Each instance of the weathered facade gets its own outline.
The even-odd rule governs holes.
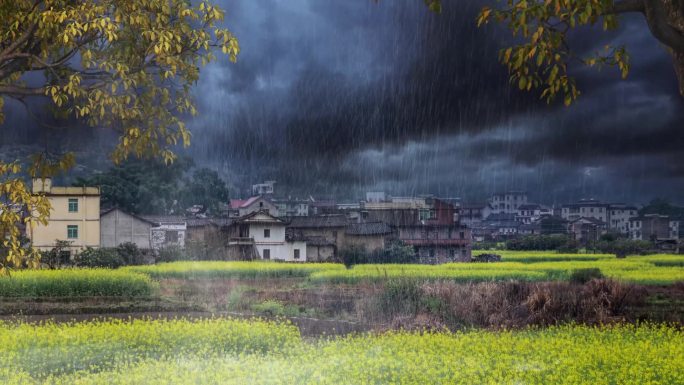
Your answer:
[[[117,208],[113,208],[102,212],[100,216],[100,241],[101,247],[116,247],[123,243],[133,243],[140,249],[144,250],[151,249],[150,236],[150,229],[156,225],[155,223],[139,216],[125,212]]]
[[[361,247],[370,252],[375,252],[383,250],[387,245],[390,240],[396,238],[396,231],[384,222],[366,222],[364,223],[357,223],[349,224],[345,230],[344,243],[340,246],[345,247]]]
[[[301,241],[307,243],[307,260],[314,261],[329,261],[336,260],[339,247],[344,243],[345,231],[348,221],[345,215],[341,214],[334,214],[332,215],[326,215],[303,217],[293,217],[288,220],[286,233],[289,239]]]

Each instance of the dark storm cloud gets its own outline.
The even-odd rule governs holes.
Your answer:
[[[597,34],[597,30],[585,29],[573,34],[572,45],[583,56],[609,45],[627,44],[633,58],[629,79],[623,81],[615,69],[572,68],[583,95],[573,107],[543,104],[534,93],[521,93],[509,86],[506,69],[497,62],[498,50],[511,40],[507,31],[494,25],[477,29],[474,20],[483,0],[445,2],[443,15],[429,13],[421,0],[372,1],[268,0],[259,1],[217,0],[227,12],[226,24],[239,38],[242,50],[236,65],[222,58],[206,67],[195,90],[200,115],[189,123],[194,135],[190,153],[198,163],[218,169],[237,188],[266,179],[277,179],[281,192],[356,197],[368,190],[382,190],[396,194],[430,193],[478,199],[498,189],[528,189],[536,200],[552,203],[591,196],[606,199],[643,201],[659,194],[684,201],[684,103],[678,94],[670,57],[649,33],[642,16],[626,16],[619,31]],[[68,145],[78,144],[104,152],[102,139],[52,135]],[[18,139],[5,131],[0,140],[31,142],[33,135],[44,135],[46,128],[36,128]],[[11,125],[32,125],[20,111],[8,114]]]
[[[231,15],[227,20],[240,39],[244,50],[237,65],[224,64],[211,69],[212,76],[198,86],[204,117],[194,125],[203,138],[195,149],[220,166],[242,185],[265,177],[278,179],[283,189],[344,194],[379,188],[398,193],[435,193],[476,197],[502,188],[523,188],[537,191],[539,200],[573,199],[588,195],[619,196],[623,199],[644,200],[650,192],[640,185],[681,186],[682,153],[684,118],[668,56],[649,34],[641,16],[624,18],[621,30],[597,35],[596,29],[576,32],[571,43],[584,56],[608,44],[628,46],[633,57],[630,78],[623,82],[615,70],[573,69],[583,93],[579,102],[570,108],[539,102],[534,94],[522,94],[508,86],[506,70],[497,61],[498,49],[508,41],[506,32],[495,26],[478,29],[473,21],[482,3],[475,0],[446,5],[442,16],[427,13],[420,1],[374,2],[366,1],[330,2],[302,1],[271,1],[265,6],[242,2],[224,2]],[[610,186],[621,186],[620,193],[611,192]]]

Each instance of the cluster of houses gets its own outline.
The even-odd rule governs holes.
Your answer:
[[[53,207],[47,224],[27,227],[27,235],[34,247],[47,251],[55,247],[58,241],[69,241],[69,253],[74,253],[86,247],[115,247],[124,243],[135,243],[140,249],[153,251],[171,247],[185,248],[192,244],[209,245],[217,259],[241,260],[264,259],[288,261],[338,261],[343,250],[356,247],[371,253],[381,251],[392,242],[400,241],[414,249],[418,260],[423,263],[435,263],[470,260],[472,236],[469,228],[460,223],[457,206],[447,200],[430,196],[405,198],[374,195],[372,200],[353,204],[340,205],[327,201],[280,199],[273,198],[273,182],[254,186],[255,196],[242,200],[236,199],[229,201],[225,215],[218,217],[138,215],[115,208],[100,211],[100,192],[98,187],[52,187],[50,179],[34,180],[33,193],[46,196]]]
[[[68,241],[72,253],[87,247],[115,247],[124,243],[134,243],[141,249],[153,252],[170,247],[184,248],[191,245],[204,245],[211,249],[215,258],[233,260],[267,259],[289,261],[339,261],[344,249],[361,248],[370,253],[381,251],[392,242],[400,241],[414,249],[416,258],[423,263],[436,263],[471,260],[471,242],[504,240],[519,236],[543,234],[566,234],[581,242],[593,241],[610,232],[626,238],[679,243],[684,232],[683,219],[654,214],[639,216],[635,206],[586,200],[553,208],[529,202],[526,192],[512,191],[493,195],[485,204],[468,204],[452,198],[438,198],[430,195],[414,197],[393,197],[381,192],[368,192],[365,200],[352,203],[337,203],[331,200],[275,198],[273,180],[252,187],[253,196],[246,199],[233,199],[226,203],[224,213],[215,217],[206,217],[191,209],[186,215],[138,215],[116,208],[100,211],[100,191],[98,187],[56,187],[46,180],[34,180],[33,193],[47,196],[52,206],[52,212],[47,225],[27,226],[27,235],[35,248],[51,251],[59,240]]]
[[[608,232],[634,240],[645,240],[663,242],[676,242],[684,237],[683,218],[672,218],[664,215],[654,214],[639,215],[637,207],[620,203],[607,203],[592,199],[581,200],[575,203],[561,205],[557,207],[550,207],[528,202],[527,193],[519,191],[513,191],[493,195],[487,202],[479,204],[460,204],[460,218],[462,223],[472,229],[473,236],[476,241],[503,240],[519,236],[541,234],[566,234],[581,242],[595,241]]]

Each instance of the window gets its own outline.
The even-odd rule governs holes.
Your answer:
[[[68,201],[68,212],[73,213],[78,212],[78,199],[76,198],[69,198]]]
[[[270,229],[264,229],[264,238],[270,238]]]
[[[333,231],[332,234],[333,238],[334,238],[336,239],[338,235],[338,232],[337,231]]]
[[[263,259],[270,259],[270,249],[264,249],[263,252]]]
[[[78,225],[67,225],[67,238],[70,239],[74,239],[78,238]]]
[[[460,239],[465,239],[465,232],[461,231],[460,234]]]
[[[300,250],[298,249],[294,249],[294,259],[300,259]]]
[[[263,208],[263,202],[259,202],[259,207],[262,208]]]

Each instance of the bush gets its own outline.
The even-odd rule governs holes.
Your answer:
[[[55,247],[50,250],[51,251],[41,253],[41,262],[49,268],[53,269],[70,264],[70,253],[69,248],[72,242],[60,240],[56,240]]]
[[[566,235],[554,234],[552,235],[533,235],[516,238],[506,241],[506,249],[511,250],[538,250],[542,251],[547,250],[555,250],[567,245],[572,240]]]
[[[377,306],[380,313],[390,315],[402,314],[407,315],[415,315],[421,308],[423,297],[423,293],[417,280],[406,278],[389,280],[385,285],[384,290],[378,299]]]
[[[579,269],[573,269],[570,277],[570,281],[572,282],[584,284],[594,279],[600,279],[604,278],[604,276],[599,268],[581,268]]]
[[[413,247],[409,246],[398,240],[390,242],[383,250],[373,252],[369,252],[362,246],[356,246],[354,245],[340,251],[343,263],[348,267],[357,264],[378,264],[413,263],[417,263],[417,256]]]
[[[136,244],[130,242],[126,242],[121,244],[115,248],[117,253],[122,259],[126,265],[137,265],[144,264],[143,254]]]
[[[368,263],[368,257],[369,253],[364,246],[351,245],[340,250],[340,256],[345,266],[349,267],[358,264]]]
[[[567,253],[571,254],[578,253],[579,251],[579,245],[577,241],[573,240],[569,240],[568,242],[560,246],[555,249],[558,253]]]
[[[156,258],[156,263],[167,262],[184,261],[188,261],[193,260],[183,249],[177,246],[168,246],[158,250]]]
[[[484,241],[482,242],[473,242],[472,249],[475,250],[498,250],[500,245],[496,242]]]
[[[107,268],[117,268],[123,266],[125,262],[122,257],[118,254],[116,249],[112,248],[102,248],[96,249],[89,247],[74,257],[74,265],[80,267],[85,267],[94,268],[98,267]]]
[[[603,253],[614,254],[619,256],[634,255],[645,255],[653,252],[653,247],[652,242],[640,240],[617,239],[612,241],[606,240],[596,242],[593,246],[593,248]]]

